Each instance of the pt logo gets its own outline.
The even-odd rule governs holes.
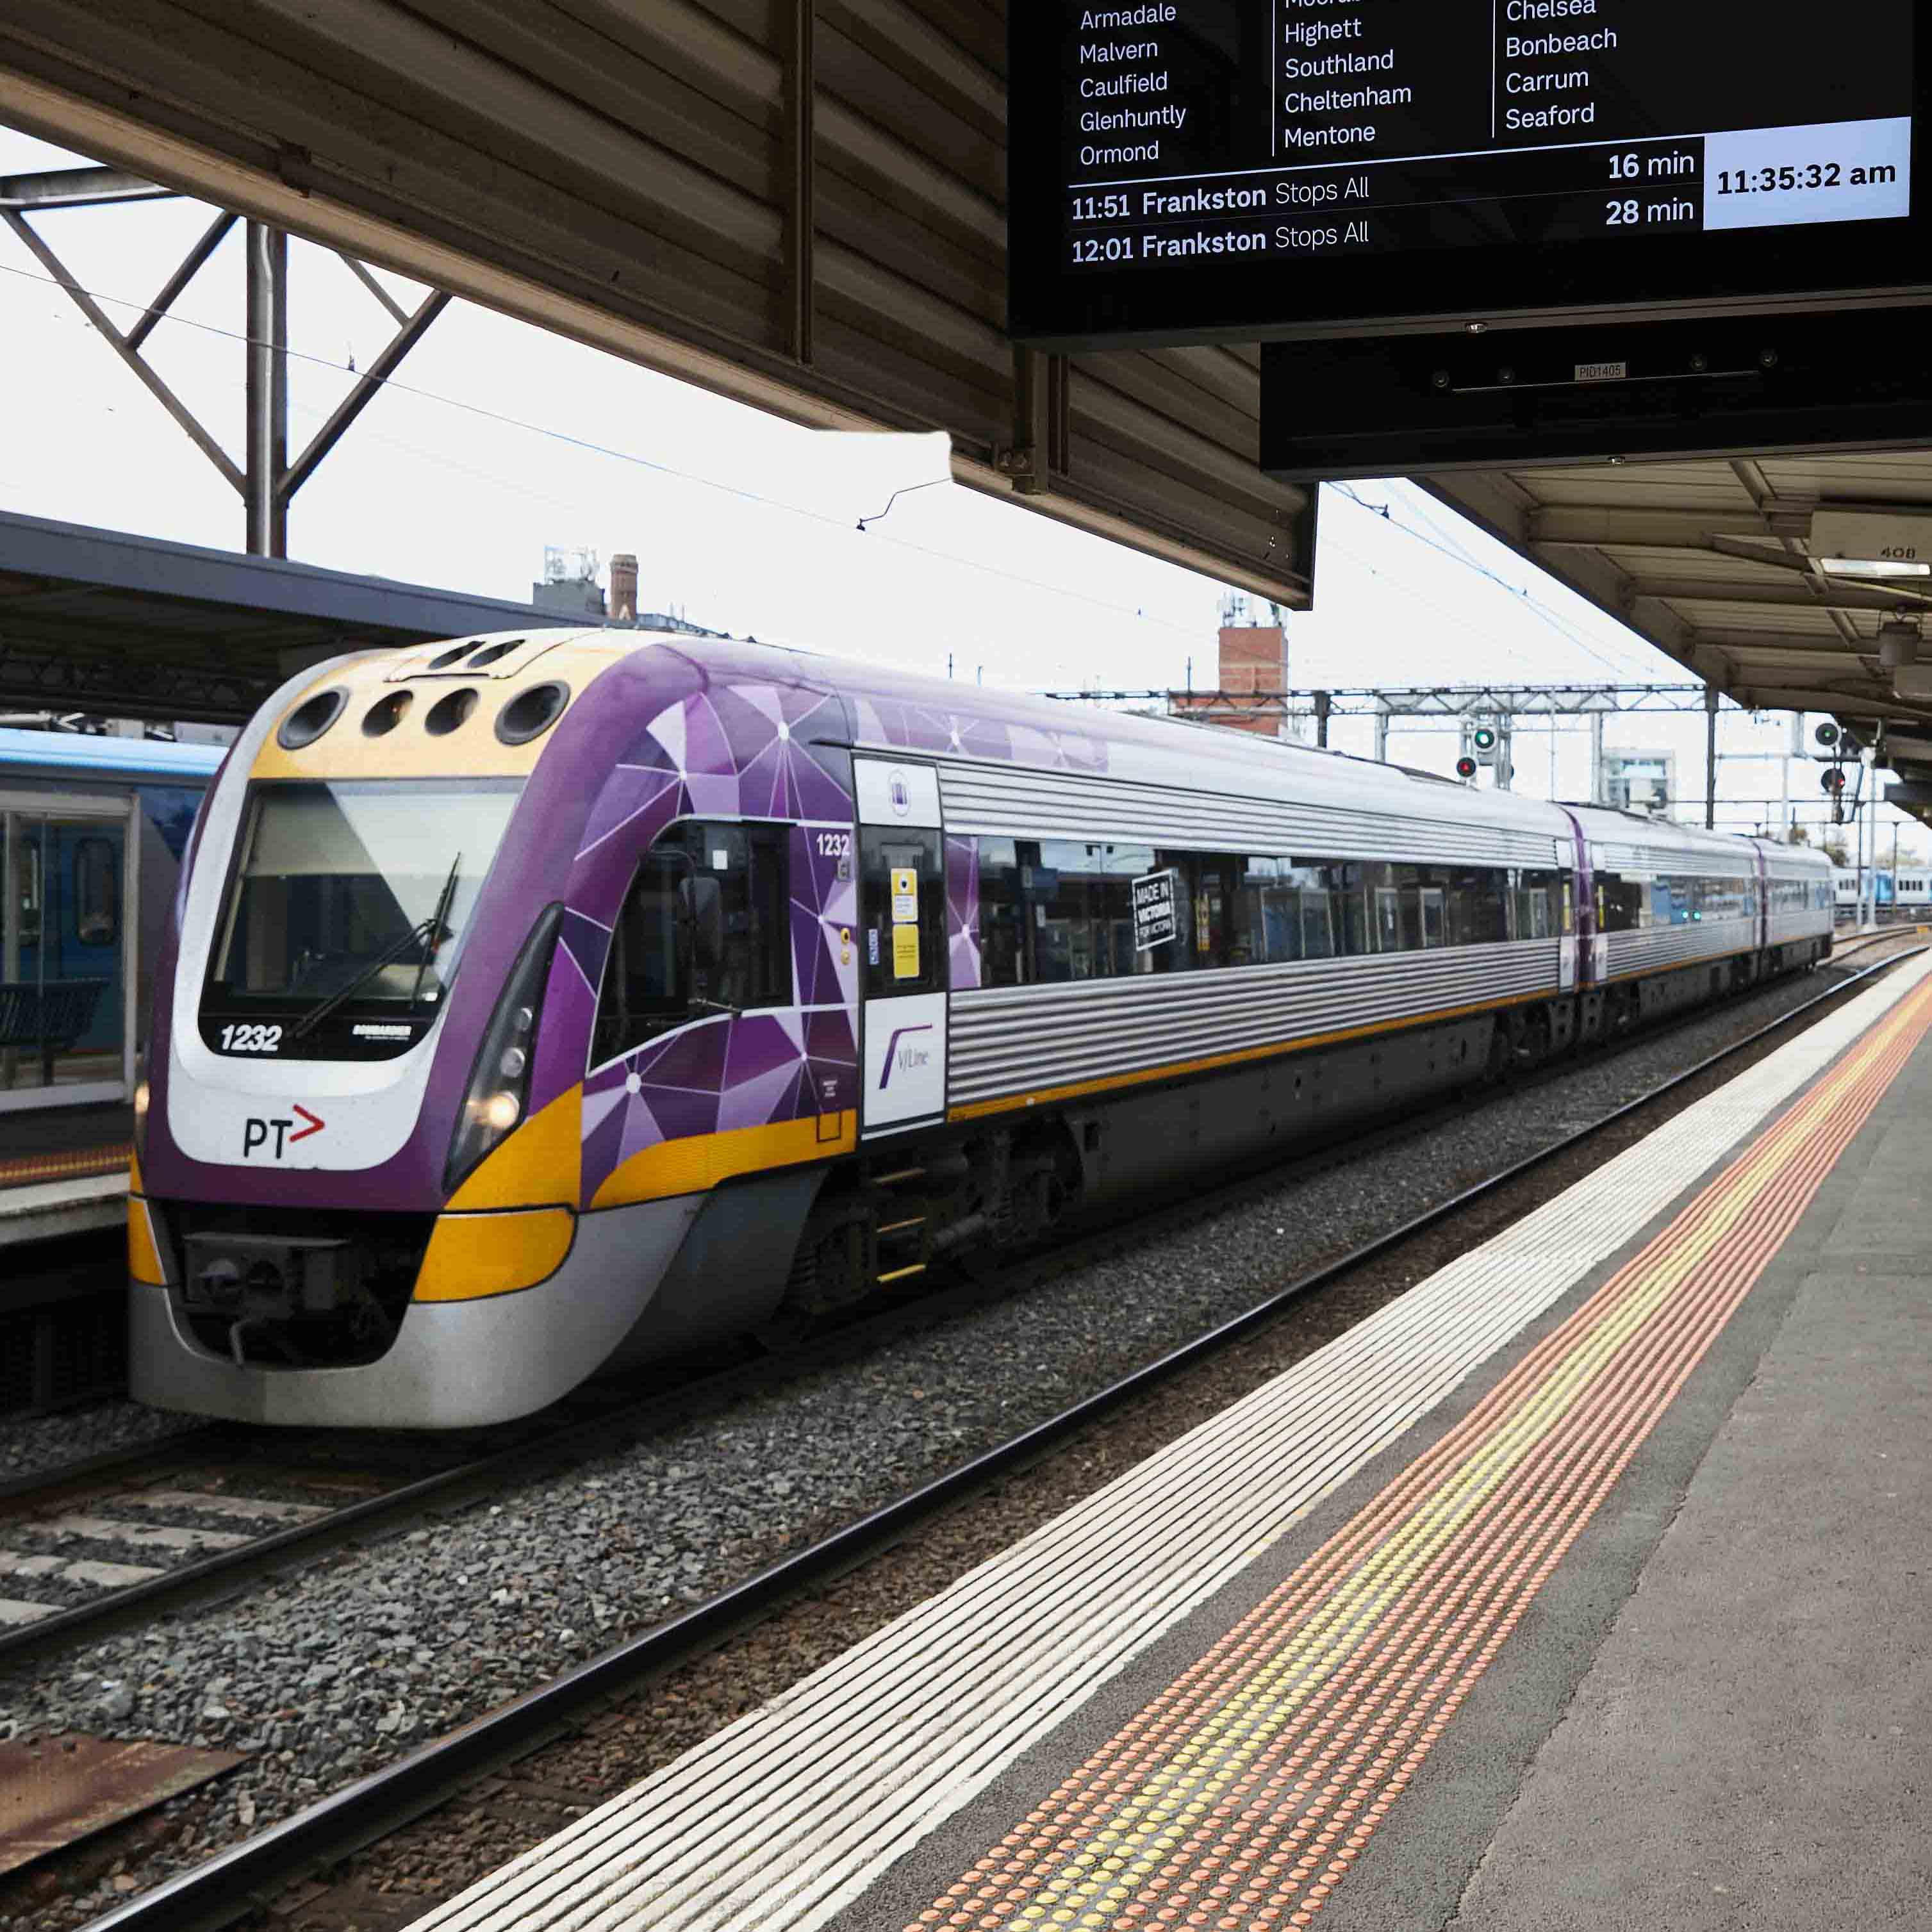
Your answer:
[[[932,1065],[933,1054],[930,1046],[913,1043],[913,1036],[934,1032],[934,1025],[928,1024],[894,1030],[888,1044],[879,1090],[883,1092],[890,1086],[895,1071],[910,1074]]]
[[[293,1133],[289,1131],[297,1126],[293,1118],[248,1118],[244,1123],[243,1155],[245,1160],[274,1138],[272,1159],[280,1160],[286,1148],[323,1131],[327,1123],[298,1103],[292,1103],[293,1114],[306,1124]]]

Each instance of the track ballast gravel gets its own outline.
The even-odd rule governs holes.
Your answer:
[[[0,1917],[32,1932],[64,1932],[126,1897],[754,1571],[1007,1438],[1252,1305],[1270,1292],[1605,1113],[1814,996],[1852,966],[1790,980],[1525,1090],[1484,1097],[1448,1124],[1258,1193],[1244,1204],[871,1353],[423,1527],[332,1554],[224,1604],[0,1678],[0,1739],[81,1731],[247,1752],[250,1760],[214,1788],[175,1802],[89,1857],[46,1868],[11,1895],[0,1881]],[[1055,1455],[1043,1495],[1016,1512],[995,1505],[1034,1484],[1030,1474],[941,1520],[936,1550],[872,1565],[817,1601],[850,1609],[816,1623],[813,1636],[741,1670],[754,1702],[943,1583],[962,1569],[1347,1327],[1527,1208],[1513,1197],[1424,1237],[1087,1437],[1106,1446]],[[464,1844],[412,1857],[406,1840],[388,1856],[398,1901],[444,1892],[566,1817],[735,1714],[734,1679],[655,1712],[651,1694],[583,1742],[592,1759],[524,1803],[479,1797]],[[1545,1198],[1606,1154],[1594,1142],[1510,1190]],[[1663,1116],[1649,1111],[1625,1131],[1634,1138]]]

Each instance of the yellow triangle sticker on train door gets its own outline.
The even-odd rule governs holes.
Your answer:
[[[894,980],[916,980],[920,976],[920,929],[916,925],[895,926],[892,935],[892,964]]]

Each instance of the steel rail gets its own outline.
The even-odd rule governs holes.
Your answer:
[[[932,1326],[967,1309],[1036,1288],[1061,1274],[1106,1260],[1121,1247],[1233,1209],[1260,1192],[1315,1177],[1420,1137],[1466,1114],[1466,1102],[1450,1099],[1417,1116],[1353,1134],[1331,1149],[1269,1162],[1233,1180],[1136,1215],[1128,1228],[1072,1232],[1046,1250],[1018,1255],[990,1276],[968,1280],[912,1301],[860,1311],[780,1354],[733,1364],[676,1388],[602,1408],[304,1521],[264,1532],[239,1548],[220,1550],[171,1567],[157,1576],[22,1625],[0,1629],[0,1671],[124,1627],[140,1612],[159,1613],[275,1565],[296,1550],[322,1553],[358,1534],[489,1484],[513,1470],[590,1452],[600,1436],[676,1426],[718,1402],[838,1361],[912,1329]],[[248,1451],[240,1424],[217,1423],[128,1450],[116,1450],[0,1484],[0,1523],[68,1488],[95,1486],[120,1470],[149,1471],[155,1458],[176,1462],[199,1445],[205,1460]],[[1604,1045],[1611,1054],[1655,1040],[1709,1013],[1698,1007]],[[1519,1094],[1562,1082],[1572,1066],[1564,1058],[1514,1076],[1508,1090]],[[1850,979],[1769,1024],[1783,1026],[1856,982]]]
[[[676,1423],[764,1365],[737,1363],[677,1388],[614,1406],[410,1480],[310,1520],[263,1533],[238,1548],[218,1551],[27,1624],[0,1630],[0,1670],[15,1668],[23,1658],[70,1644],[79,1634],[104,1632],[126,1622],[130,1616],[262,1568],[298,1546],[322,1550],[392,1516],[403,1515],[524,1466],[580,1454],[600,1436]],[[21,1504],[82,1484],[92,1486],[123,1466],[176,1460],[188,1435],[160,1439],[148,1452],[117,1452],[22,1480],[5,1498],[0,1521],[24,1515]],[[220,1424],[206,1433],[218,1444],[236,1442],[235,1425]]]
[[[706,1600],[476,1719],[95,1919],[90,1932],[217,1932],[314,1870],[389,1835],[475,1781],[576,1726],[586,1710],[680,1663],[807,1586],[855,1567],[927,1516],[1046,1452],[1090,1422],[1270,1321],[1288,1306],[1442,1223],[1902,962],[1932,951],[1928,944],[1877,962],[1601,1116],[1280,1288],[1252,1307],[1008,1440]]]

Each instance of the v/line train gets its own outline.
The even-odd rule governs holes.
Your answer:
[[[161,1406],[264,1421],[434,1426],[484,1423],[535,1409],[594,1373],[766,1320],[783,1304],[834,1306],[911,1278],[941,1256],[1030,1242],[1064,1218],[1180,1178],[1257,1158],[1826,957],[1832,944],[1832,873],[1820,855],[1505,796],[1192,724],[1096,714],[756,645],[598,632],[489,638],[338,661],[286,686],[241,738],[200,820],[164,965],[130,1210],[134,1390]]]

